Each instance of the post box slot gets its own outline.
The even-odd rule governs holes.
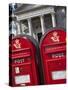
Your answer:
[[[66,46],[64,45],[54,45],[56,46],[53,45],[51,46],[45,46],[44,49],[45,47],[44,51],[45,49],[45,53],[51,53],[55,52],[64,51],[66,50]]]
[[[32,56],[31,55],[31,49],[26,50],[28,49],[24,49],[23,51],[15,52],[11,54],[10,53],[10,57],[12,57],[12,59],[20,58],[24,58]]]
[[[66,42],[57,42],[59,43],[55,43],[47,44],[43,44],[43,46],[51,46],[62,45],[66,45]]]
[[[15,53],[23,51],[23,52],[30,51],[30,48],[24,48],[22,49],[10,50],[11,52],[9,53]]]

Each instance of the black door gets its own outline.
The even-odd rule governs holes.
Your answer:
[[[38,38],[38,41],[39,43],[42,36],[42,33],[39,33],[37,34]]]

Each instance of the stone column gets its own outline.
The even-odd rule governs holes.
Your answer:
[[[17,26],[17,34],[21,34],[20,26],[20,22],[18,20],[16,24]]]
[[[40,16],[41,26],[42,34],[46,33],[45,32],[44,21],[44,17],[42,16]]]
[[[53,13],[51,14],[52,20],[52,26],[55,27],[56,27],[56,25],[55,14]]]
[[[29,35],[33,36],[31,35],[33,35],[32,30],[31,18],[28,18],[28,23]]]

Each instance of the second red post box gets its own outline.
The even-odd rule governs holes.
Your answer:
[[[49,31],[46,35],[45,33],[41,40],[40,45],[40,49],[42,60],[43,70],[44,76],[44,80],[45,84],[59,84],[67,82],[66,81],[66,34],[64,30],[65,29],[59,28],[54,28],[50,30]]]
[[[10,64],[9,68],[10,66],[9,71],[9,77],[10,81],[9,82],[10,86],[25,86],[32,85],[36,85],[41,84],[39,82],[39,78],[38,63],[38,55],[37,51],[38,49],[38,45],[35,44],[37,44],[35,40],[34,40],[31,36],[32,40],[30,40],[30,37],[26,35],[21,36],[20,34],[19,36],[17,36],[11,40],[10,41],[10,45],[9,43],[10,47],[10,52],[9,56],[10,54],[9,59],[10,57],[9,66]],[[36,47],[37,45],[37,49]]]

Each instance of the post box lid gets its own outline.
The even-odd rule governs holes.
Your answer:
[[[13,49],[17,49],[20,48],[20,46],[22,47],[21,48],[21,49],[25,47],[30,47],[28,46],[29,43],[33,43],[31,44],[35,45],[35,46],[38,51],[39,47],[38,42],[31,36],[27,35],[23,35],[21,34],[16,36],[12,39],[10,37],[9,41],[11,45],[12,48],[13,46],[12,51]],[[24,47],[24,39],[26,43],[26,44]],[[13,40],[15,44],[13,45]],[[21,41],[23,40],[23,43]],[[22,45],[19,44],[21,44],[22,43]],[[28,43],[28,44],[27,44],[27,43]]]
[[[49,29],[47,33],[45,33],[41,39],[40,45],[44,44],[43,45],[45,44],[48,45],[56,44],[65,43],[66,41],[66,33],[64,29],[62,28],[56,28],[58,27]]]
[[[10,44],[11,44],[11,46],[9,50],[10,52],[16,52],[16,51],[24,50],[25,47],[28,50],[29,48],[31,48],[31,45],[33,45],[33,47],[35,47],[36,50],[36,57],[39,58],[39,61],[41,58],[40,57],[39,45],[38,45],[38,42],[32,36],[29,36],[29,35],[23,35],[21,34],[14,37],[13,39],[10,38]],[[20,41],[25,40],[25,41],[23,41],[22,46],[21,46],[21,49],[19,49],[17,50],[17,48],[14,48],[14,46],[12,45],[13,43],[15,43],[15,40],[20,40]],[[18,41],[20,45],[22,43]],[[11,42],[14,41],[13,43]],[[25,43],[24,42],[25,42]],[[12,44],[11,43],[12,43]],[[13,47],[13,48],[12,48]]]

